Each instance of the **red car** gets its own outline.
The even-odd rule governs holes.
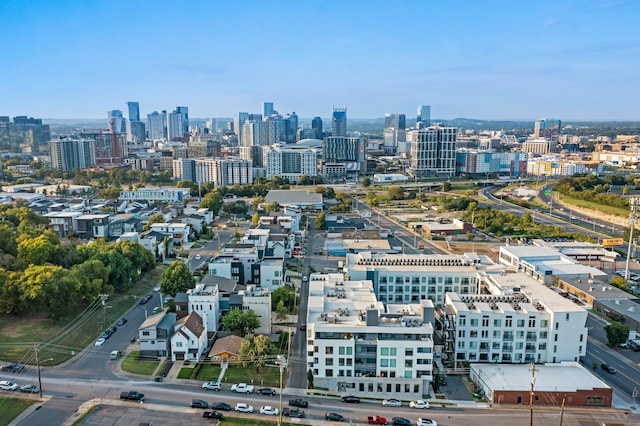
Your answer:
[[[385,425],[387,424],[387,419],[380,416],[370,416],[367,418],[367,422],[368,424]]]

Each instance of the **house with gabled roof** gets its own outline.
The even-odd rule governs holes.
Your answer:
[[[207,329],[206,322],[197,312],[193,311],[188,315],[175,323],[175,331],[171,338],[171,355],[172,361],[198,361],[204,354],[207,348],[208,339],[207,338]]]
[[[220,364],[223,362],[227,362],[230,364],[235,364],[239,362],[239,355],[242,342],[242,338],[235,335],[231,335],[217,339],[209,352],[208,357],[213,364]]]

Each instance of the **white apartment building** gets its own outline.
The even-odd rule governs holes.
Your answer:
[[[305,147],[285,147],[278,145],[273,145],[263,150],[263,165],[265,168],[267,180],[276,176],[293,183],[297,182],[301,176],[307,176],[312,177],[317,176],[317,150]]]
[[[190,231],[190,227],[188,224],[180,223],[155,223],[150,226],[150,230],[162,233],[171,235],[173,242],[179,244],[183,244],[188,242],[188,238]]]
[[[217,285],[201,284],[197,284],[195,288],[187,291],[188,301],[188,312],[190,313],[195,312],[202,318],[207,330],[211,332],[218,330],[218,325],[220,318],[220,294]]]
[[[439,307],[444,305],[446,292],[454,292],[464,294],[477,294],[479,286],[479,273],[498,273],[505,268],[492,262],[490,258],[472,253],[461,255],[429,255],[425,254],[411,255],[362,252],[351,254],[347,254],[344,269],[347,280],[371,280],[379,301],[383,303],[418,303],[423,300],[430,300]]]
[[[160,187],[156,187],[154,188],[142,188],[132,191],[120,191],[119,200],[136,201],[150,201],[173,202],[181,202],[186,199],[190,198],[190,188]]]
[[[251,184],[253,180],[252,162],[238,159],[197,159],[195,162],[195,169],[196,183],[203,183],[212,182],[217,186],[231,186],[236,184],[240,185]]]
[[[255,331],[256,334],[271,334],[271,315],[272,311],[271,296],[271,292],[267,289],[249,285],[246,290],[242,290],[238,292],[238,295],[242,297],[242,307],[244,311],[249,309],[255,312],[260,321],[260,326]]]
[[[315,386],[328,389],[329,393],[379,398],[419,399],[429,394],[432,379],[433,347],[433,304],[427,300],[412,304],[389,304],[385,307],[376,297],[371,280],[344,281],[342,274],[311,274],[309,281],[309,292],[306,336],[307,340],[308,368],[313,371]]]
[[[411,148],[410,174],[416,177],[439,176],[454,176],[456,169],[457,128],[437,125],[426,128],[413,130],[407,132],[407,141],[410,142]]]
[[[588,330],[586,326],[587,311],[539,282],[521,273],[485,276],[483,288],[489,294],[462,295],[452,292],[446,295],[445,307],[437,312],[442,328],[445,354],[453,356],[456,361],[513,363],[533,362],[538,363],[570,361],[578,361],[579,357],[586,354],[587,336]]]
[[[273,291],[280,287],[284,284],[284,262],[282,258],[278,259],[264,259],[259,263],[260,279],[260,286],[270,291]]]

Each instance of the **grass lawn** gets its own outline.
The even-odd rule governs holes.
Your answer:
[[[626,217],[629,215],[629,210],[627,209],[611,206],[593,203],[589,201],[575,198],[560,194],[557,195],[562,201],[579,207],[586,208],[603,213],[613,214],[617,216]]]
[[[273,420],[258,420],[243,418],[226,417],[225,413],[225,418],[218,423],[224,425],[231,425],[254,426],[268,426],[277,425],[277,421]],[[295,424],[286,422],[281,422],[282,425],[292,426]]]
[[[135,374],[146,375],[151,376],[158,366],[161,361],[152,359],[148,360],[139,360],[135,359],[139,356],[140,351],[136,351],[130,353],[122,362],[121,367],[124,371]]]
[[[264,386],[279,387],[279,369],[275,367],[262,367],[257,373],[254,366],[249,365],[245,369],[241,366],[233,366],[228,368],[222,381],[224,383],[247,383],[259,386]],[[221,369],[218,365],[204,364],[195,379],[206,381],[212,381],[218,379]]]
[[[190,379],[191,376],[193,372],[194,368],[188,367],[184,367],[186,368],[182,368],[178,374],[177,378],[182,379]]]
[[[4,426],[9,424],[26,409],[31,405],[35,403],[35,400],[15,398],[5,397],[0,397],[0,426]]]
[[[18,317],[9,315],[0,315],[0,340],[3,344],[0,348],[0,360],[33,363],[33,348],[35,342],[41,342],[40,359],[54,359],[43,364],[46,365],[58,364],[67,360],[97,339],[106,326],[113,324],[137,302],[141,295],[146,293],[159,283],[163,268],[158,266],[152,271],[147,273],[144,277],[122,293],[116,293],[110,296],[106,303],[109,309],[96,308],[95,310],[81,313],[75,309],[69,317],[54,321],[42,315],[26,315]]]

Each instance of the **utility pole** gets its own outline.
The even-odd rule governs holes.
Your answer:
[[[564,425],[563,424],[563,420],[565,405],[565,398],[563,398],[562,403],[561,409],[560,422],[560,426]]]
[[[535,365],[536,364],[532,363],[530,364],[531,376],[530,395],[530,399],[529,403],[530,407],[530,417],[529,426],[533,426],[533,407],[534,395],[535,373]]]
[[[39,351],[38,346],[36,343],[34,346],[36,364],[37,368],[38,383],[39,393],[40,398],[44,397],[43,396],[42,389],[41,374],[39,358]]]

